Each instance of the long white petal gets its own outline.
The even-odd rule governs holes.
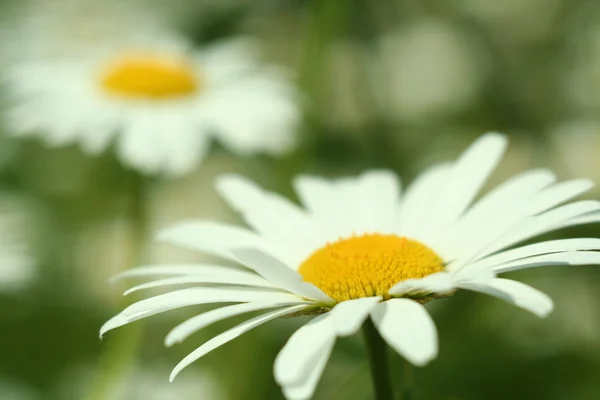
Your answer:
[[[354,334],[358,331],[369,314],[372,308],[382,300],[382,297],[378,296],[374,297],[368,297],[345,301],[337,304],[329,313],[336,335],[341,336],[346,336]]]
[[[446,182],[438,191],[435,203],[427,216],[423,221],[422,240],[434,246],[446,237],[450,228],[466,210],[490,175],[499,163],[505,151],[507,144],[507,140],[505,136],[495,133],[488,133],[479,138],[463,153],[453,166]]]
[[[283,386],[296,384],[302,381],[302,379],[310,375],[310,367],[314,364],[314,360],[318,359],[320,355],[335,339],[335,330],[329,314],[324,314],[315,318],[297,330],[289,339],[276,358],[274,365],[274,373],[276,381]]]
[[[358,178],[355,187],[355,193],[347,199],[348,204],[353,206],[352,221],[355,233],[375,232],[380,233],[393,233],[395,229],[394,225],[396,220],[397,205],[400,198],[400,184],[396,175],[392,171],[377,170],[373,170],[362,173]]]
[[[458,249],[472,245],[474,239],[482,234],[481,224],[483,220],[490,224],[494,224],[496,219],[505,217],[507,210],[513,210],[516,205],[526,201],[541,190],[556,180],[555,176],[548,170],[530,170],[515,176],[507,180],[492,190],[472,206],[458,222],[453,229],[452,237],[440,252],[448,259],[454,259]]]
[[[287,400],[307,400],[311,399],[313,395],[324,370],[336,340],[331,340],[331,343],[324,349],[321,352],[316,360],[314,360],[314,364],[307,366],[307,368],[310,372],[306,379],[295,384],[283,387],[283,391]]]
[[[312,176],[299,176],[293,180],[293,186],[300,200],[311,216],[313,216],[315,221],[322,221],[319,226],[327,240],[336,240],[351,233],[348,230],[351,215],[344,202],[343,194],[338,185],[324,179]]]
[[[486,294],[502,299],[516,306],[531,312],[541,317],[547,316],[553,309],[553,302],[547,295],[536,289],[523,283],[511,280],[499,278],[496,278],[491,280],[478,282],[474,281],[457,283],[461,288]]]
[[[400,296],[410,294],[416,295],[419,294],[442,293],[451,292],[454,288],[454,284],[452,276],[446,272],[441,272],[432,274],[420,279],[408,279],[400,282],[390,288],[389,293],[393,296]]]
[[[567,252],[541,255],[512,261],[496,266],[492,269],[497,273],[503,273],[518,270],[543,266],[558,265],[595,265],[600,264],[600,252],[591,252]]]
[[[279,288],[279,287],[256,274],[251,272],[241,271],[237,271],[234,273],[215,275],[206,275],[184,276],[164,279],[153,281],[135,286],[125,291],[124,296],[142,290],[173,285],[192,284],[212,284],[235,285],[247,286],[263,288]]]
[[[593,223],[600,223],[600,212],[593,212],[588,214],[587,214],[567,220],[560,224],[557,229],[567,228],[565,227],[575,226]]]
[[[129,306],[119,314],[109,320],[101,327],[100,336],[111,330],[143,318],[179,308],[195,305],[228,302],[262,302],[285,303],[307,303],[303,298],[289,293],[264,289],[232,287],[221,287],[217,288],[207,287],[196,287],[183,289],[142,300]]]
[[[164,108],[160,114],[156,116],[156,122],[158,126],[156,139],[159,145],[162,162],[161,169],[169,175],[176,176],[186,173],[194,169],[204,157],[209,150],[211,135],[210,128],[203,124],[199,124],[194,121],[195,114],[191,115],[178,109],[170,109]]]
[[[587,179],[577,179],[573,180],[561,182],[546,189],[535,200],[527,205],[524,212],[525,215],[536,215],[555,207],[560,204],[590,190],[594,186],[593,182]]]
[[[302,305],[285,308],[281,310],[272,311],[256,317],[242,323],[233,328],[226,331],[214,337],[195,350],[187,356],[175,367],[169,379],[171,383],[179,373],[186,367],[206,354],[215,349],[238,337],[244,333],[269,321],[276,318],[299,311],[307,306]]]
[[[585,200],[568,204],[523,221],[519,226],[512,229],[502,237],[495,241],[486,249],[485,253],[489,254],[535,236],[543,234],[559,228],[564,222],[588,213],[600,210],[600,202],[591,200]]]
[[[146,174],[151,174],[159,171],[161,161],[161,157],[157,157],[161,150],[155,139],[157,128],[155,124],[156,119],[154,118],[153,111],[145,107],[139,107],[135,111],[131,110],[127,125],[122,128],[121,134],[117,136],[118,140],[117,147],[117,154],[120,160],[124,163],[132,166]]]
[[[485,219],[479,221],[487,221],[483,226],[479,223],[479,229],[472,229],[472,234],[465,237],[464,241],[458,248],[465,249],[458,252],[456,259],[460,258],[465,263],[492,253],[503,248],[495,245],[505,243],[504,239],[511,236],[527,234],[532,235],[529,231],[521,232],[532,227],[531,221],[547,220],[547,219],[578,207],[581,202],[569,204],[550,211],[546,211],[581,193],[589,188],[589,181],[577,180],[562,183],[537,192],[534,196],[523,196],[516,202],[508,202],[504,204],[503,210],[498,210],[495,215],[490,215]],[[572,214],[563,215],[559,221],[549,229],[553,230],[559,228],[567,221],[591,211],[594,208],[587,208]]]
[[[457,287],[457,282],[464,281],[488,281],[496,278],[497,274],[493,269],[487,268],[472,268],[468,267],[460,270],[453,274],[454,286]]]
[[[284,307],[290,305],[286,303],[242,303],[218,308],[203,313],[193,317],[185,321],[174,328],[169,332],[165,339],[165,346],[169,347],[176,343],[180,343],[194,333],[214,323],[224,319],[243,314],[264,309]]]
[[[234,209],[242,214],[247,223],[277,247],[282,249],[282,253],[293,254],[292,259],[296,260],[305,256],[311,250],[327,240],[316,227],[307,213],[286,199],[276,194],[265,191],[249,180],[237,175],[229,174],[218,177],[216,187],[220,194]]]
[[[230,253],[231,247],[255,247],[264,248],[265,244],[263,240],[253,232],[239,227],[216,222],[206,221],[188,221],[164,229],[158,233],[157,239],[163,241],[209,254],[213,254],[226,259],[235,260]]]
[[[174,276],[183,275],[187,276],[204,275],[219,275],[223,273],[243,271],[247,271],[247,269],[240,267],[205,264],[161,264],[157,265],[149,265],[132,268],[118,274],[110,279],[111,284],[127,278],[165,276]]]
[[[291,292],[307,298],[317,300],[327,304],[334,304],[335,302],[323,292],[313,284],[304,281],[301,275],[278,260],[268,254],[256,249],[246,248],[248,249],[237,249],[232,251],[239,261],[251,268],[268,280]]]
[[[384,340],[397,352],[414,365],[423,366],[437,356],[438,350],[438,341],[436,328],[431,318],[423,306],[413,300],[405,299],[393,299],[379,304],[371,310],[371,314],[373,321]]]
[[[426,215],[431,205],[434,201],[436,194],[440,187],[447,178],[452,166],[448,164],[440,164],[429,168],[423,173],[416,178],[415,182],[408,186],[407,190],[401,201],[398,213],[397,224],[398,234],[404,235],[412,238],[419,239],[420,222]]]
[[[573,239],[560,239],[536,243],[500,252],[476,261],[468,266],[468,268],[492,268],[508,262],[520,260],[530,257],[546,254],[569,252],[588,250],[600,250],[600,239],[592,238],[575,238]]]

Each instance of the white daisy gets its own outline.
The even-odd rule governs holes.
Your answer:
[[[36,135],[42,137],[51,147],[79,143],[88,154],[98,154],[114,142],[118,156],[123,163],[148,174],[161,173],[175,175],[185,173],[197,166],[207,152],[211,139],[215,138],[234,153],[245,155],[261,152],[278,154],[289,150],[294,141],[294,129],[299,119],[296,96],[285,74],[279,69],[261,65],[257,60],[254,46],[246,39],[217,44],[197,51],[191,49],[185,41],[173,38],[157,40],[137,37],[115,46],[95,47],[96,51],[71,57],[54,57],[18,63],[9,69],[6,79],[11,105],[7,112],[9,130],[16,136]]]
[[[125,272],[121,277],[171,277],[136,286],[127,292],[179,284],[196,285],[136,302],[101,327],[101,335],[112,329],[149,316],[186,306],[213,303],[237,303],[212,310],[189,319],[171,331],[166,338],[167,346],[180,342],[195,332],[219,320],[254,311],[267,311],[211,339],[186,357],[172,372],[171,380],[190,363],[247,331],[278,317],[302,314],[321,314],[293,334],[275,361],[275,377],[288,399],[305,399],[312,396],[337,337],[354,334],[369,317],[385,341],[412,364],[424,365],[438,355],[436,327],[422,304],[437,297],[451,295],[456,289],[466,289],[495,296],[543,317],[553,309],[553,303],[548,296],[525,284],[495,276],[500,273],[550,264],[571,265],[600,263],[600,253],[587,250],[600,250],[600,239],[561,239],[514,247],[518,243],[551,230],[600,220],[600,201],[583,201],[561,204],[589,189],[593,184],[585,179],[558,183],[548,170],[531,170],[510,179],[471,205],[482,186],[501,158],[506,146],[506,138],[497,134],[487,134],[475,142],[456,162],[437,165],[426,171],[403,194],[395,174],[385,171],[369,171],[357,177],[330,181],[304,175],[293,182],[304,209],[277,195],[267,192],[240,176],[225,176],[217,180],[217,189],[229,204],[242,214],[251,229],[204,221],[188,222],[163,231],[159,236],[163,240],[215,255],[239,265],[180,265],[146,266]]]

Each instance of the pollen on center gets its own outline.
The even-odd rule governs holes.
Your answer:
[[[333,243],[329,243],[312,254],[300,265],[299,272],[307,282],[313,283],[329,296],[338,302],[365,297],[381,296],[387,299],[391,297],[388,292],[391,287],[403,280],[419,278],[444,270],[443,260],[432,250],[418,241],[393,235],[367,234],[339,240]]]
[[[136,98],[159,99],[187,96],[197,92],[201,89],[202,83],[190,63],[185,58],[178,58],[157,54],[149,54],[140,53],[126,55],[115,59],[106,65],[101,74],[101,86],[107,92],[127,98]]]

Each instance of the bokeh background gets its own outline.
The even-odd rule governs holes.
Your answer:
[[[101,32],[117,35],[142,19],[181,33],[200,45],[239,34],[258,38],[266,59],[289,68],[302,95],[303,120],[298,133],[299,147],[287,157],[235,157],[217,144],[199,169],[178,179],[147,178],[144,205],[143,263],[202,261],[196,254],[151,241],[153,231],[181,219],[208,217],[239,222],[212,190],[212,179],[222,172],[241,172],[271,189],[293,196],[289,178],[302,171],[331,177],[354,174],[366,168],[391,168],[407,183],[427,164],[452,159],[478,135],[490,129],[505,132],[512,138],[509,153],[489,186],[519,171],[536,167],[551,167],[562,179],[585,177],[600,181],[600,3],[580,0],[454,0],[381,0],[129,1],[56,0],[1,1],[0,6],[0,71],[30,48],[16,45],[22,41],[46,42],[49,37],[65,39],[53,44],[62,51],[75,41],[83,43]],[[139,224],[133,224],[132,198],[137,174],[122,167],[110,153],[91,159],[74,146],[51,150],[38,140],[17,140],[0,135],[0,245],[13,249],[5,285],[0,275],[0,400],[275,399],[283,398],[271,374],[274,356],[301,321],[285,318],[255,329],[198,361],[170,385],[167,373],[187,353],[234,322],[229,320],[204,330],[181,345],[165,350],[162,339],[171,327],[204,308],[184,309],[134,324],[99,341],[98,327],[134,298],[122,298],[123,285],[108,285],[109,277],[140,262],[135,249],[140,240]],[[517,278],[542,290],[555,299],[555,312],[544,320],[484,295],[462,292],[429,305],[440,334],[440,358],[415,372],[415,400],[600,399],[600,267],[549,267],[514,273]],[[339,340],[316,394],[315,399],[369,399],[371,386],[361,337]],[[600,225],[564,230],[550,237],[600,236]],[[119,336],[141,338],[137,346],[118,340]]]

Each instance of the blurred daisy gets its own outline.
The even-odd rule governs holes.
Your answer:
[[[8,70],[6,79],[11,105],[7,112],[7,125],[14,136],[38,135],[52,147],[79,143],[85,152],[92,154],[103,152],[114,141],[117,154],[123,163],[147,174],[162,173],[172,175],[183,174],[195,168],[205,155],[213,137],[239,156],[260,152],[279,154],[289,150],[293,143],[293,132],[299,116],[294,92],[285,74],[276,68],[261,65],[257,60],[255,49],[248,41],[240,40],[217,44],[195,52],[180,38],[159,39],[138,38],[117,46],[98,47],[93,53],[79,53],[74,57],[53,57],[18,63]]]
[[[470,205],[505,152],[506,138],[497,134],[487,134],[475,142],[456,162],[437,165],[426,171],[403,194],[395,174],[385,171],[369,171],[357,177],[331,181],[309,176],[298,177],[293,183],[304,209],[238,176],[225,176],[217,180],[217,189],[230,205],[242,214],[253,230],[207,221],[188,222],[166,230],[159,235],[161,239],[215,255],[241,266],[209,265],[173,265],[140,267],[124,273],[120,277],[140,277],[173,276],[134,287],[127,292],[178,284],[197,285],[139,301],[108,321],[101,329],[101,335],[112,329],[149,316],[186,306],[213,303],[233,303],[193,317],[172,330],[165,339],[168,346],[177,343],[210,324],[229,317],[259,310],[263,313],[213,338],[188,355],[172,372],[171,379],[192,362],[247,331],[278,317],[311,314],[320,314],[293,334],[275,361],[275,377],[289,399],[311,398],[337,337],[354,334],[368,317],[391,347],[413,364],[424,365],[438,355],[438,343],[435,325],[422,303],[464,289],[495,296],[542,317],[554,308],[550,298],[532,287],[516,281],[495,277],[500,273],[550,264],[600,264],[600,253],[587,251],[600,249],[600,239],[564,239],[512,247],[522,241],[555,229],[600,220],[600,201],[582,201],[560,205],[593,186],[587,179],[555,183],[556,178],[548,170],[532,170],[516,176]]]

